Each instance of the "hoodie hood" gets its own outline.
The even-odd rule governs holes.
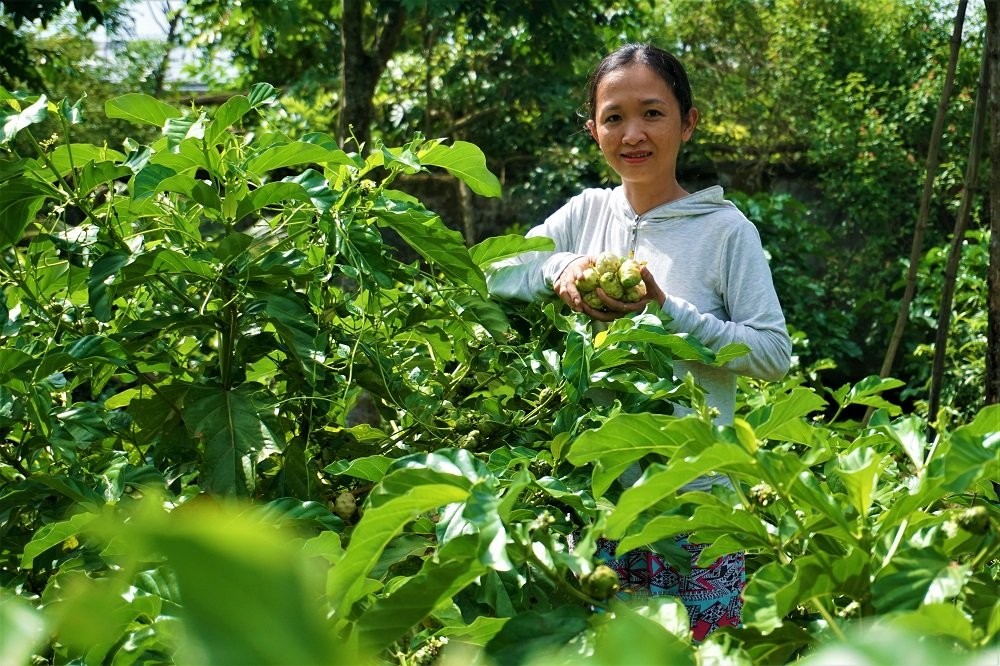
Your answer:
[[[663,222],[678,218],[688,218],[716,213],[722,210],[735,208],[734,204],[724,198],[724,191],[721,186],[715,185],[689,194],[685,196],[658,206],[641,215],[637,215],[626,197],[622,186],[616,187],[614,191],[617,207],[624,218],[631,221],[652,222]]]

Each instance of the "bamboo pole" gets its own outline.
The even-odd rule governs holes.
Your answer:
[[[936,422],[940,402],[948,337],[951,320],[951,312],[964,239],[975,197],[978,192],[979,166],[983,143],[983,137],[989,99],[989,57],[990,35],[987,33],[979,78],[968,162],[962,199],[955,223],[948,261],[946,267],[939,311],[929,394],[928,419],[932,424]]]
[[[989,192],[988,196],[990,225],[989,265],[987,278],[988,296],[987,312],[988,316],[986,375],[986,405],[1000,403],[1000,0],[985,0],[987,15],[987,50],[990,70],[989,79],[989,113],[991,126],[989,156],[990,167]],[[1000,499],[1000,491],[995,484],[995,488]]]
[[[960,0],[954,24],[949,61],[928,150],[923,193],[913,237],[905,287],[896,322],[880,372],[880,377],[884,378],[889,376],[902,339],[916,287],[917,271],[922,253],[923,239],[929,217],[930,205],[933,195],[933,186],[939,161],[938,156],[947,108],[952,92],[967,4],[967,0]]]

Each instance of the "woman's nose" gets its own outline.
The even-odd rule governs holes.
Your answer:
[[[622,140],[624,144],[633,145],[639,143],[645,138],[645,133],[639,123],[628,123],[625,127],[625,131]]]

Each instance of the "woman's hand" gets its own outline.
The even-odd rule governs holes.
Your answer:
[[[584,313],[596,320],[608,322],[627,315],[643,311],[648,303],[655,300],[662,307],[667,295],[657,284],[646,266],[642,266],[641,273],[642,279],[646,287],[646,296],[634,303],[621,301],[611,298],[599,286],[595,291],[604,304],[604,310],[596,309],[584,302],[575,284],[577,279],[587,267],[593,265],[594,261],[592,257],[582,257],[566,267],[554,285],[554,292],[575,311]]]
[[[568,305],[573,311],[584,312],[586,306],[579,291],[576,286],[576,282],[585,269],[593,265],[594,259],[589,256],[584,256],[575,260],[566,266],[553,285],[553,289],[556,295]]]

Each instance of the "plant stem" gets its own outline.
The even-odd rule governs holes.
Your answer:
[[[810,600],[815,606],[827,623],[831,630],[838,639],[842,641],[846,641],[846,637],[834,618],[825,607],[819,597],[814,596]]]

